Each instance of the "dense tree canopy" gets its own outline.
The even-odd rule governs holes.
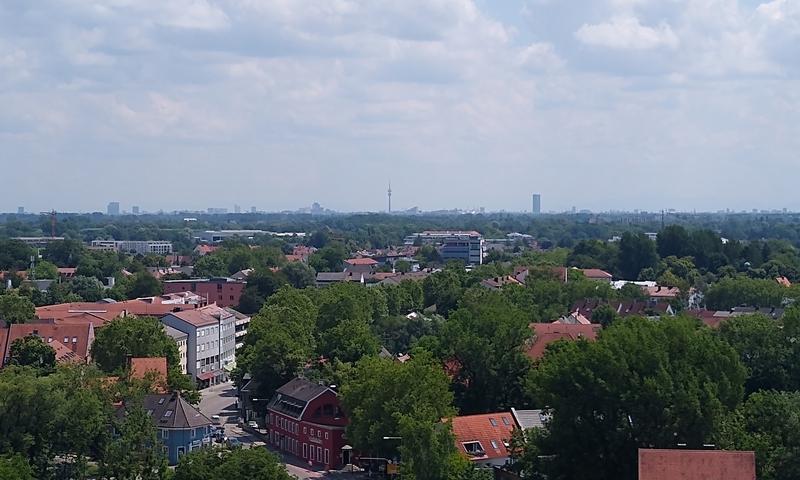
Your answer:
[[[12,365],[29,366],[47,372],[52,371],[55,367],[56,362],[55,355],[55,350],[36,335],[30,335],[14,340],[10,346],[8,363]]]
[[[0,319],[8,323],[25,323],[35,318],[35,307],[29,298],[13,293],[7,293],[0,296]]]
[[[745,371],[732,348],[703,327],[699,327],[691,320],[679,318],[663,319],[659,322],[630,318],[615,322],[595,343],[581,342],[565,343],[550,349],[538,367],[529,373],[529,393],[534,405],[548,406],[552,416],[547,433],[538,444],[544,455],[556,454],[551,463],[551,479],[636,479],[637,447],[669,448],[680,442],[696,448],[709,441],[717,434],[726,415],[737,407],[742,398]],[[560,454],[579,443],[581,448],[566,455]]]
[[[181,457],[175,471],[174,480],[203,480],[214,479],[237,480],[290,480],[295,477],[290,476],[277,456],[263,448],[259,448],[223,450],[205,448],[195,450]]]

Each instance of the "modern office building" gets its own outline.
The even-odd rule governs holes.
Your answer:
[[[147,254],[166,255],[172,253],[173,249],[172,243],[167,241],[135,241],[127,240],[123,241],[109,240],[92,240],[91,245],[92,249],[101,250],[115,250],[119,252],[147,255]]]
[[[165,333],[171,337],[175,341],[178,348],[181,374],[187,374],[187,354],[188,334],[180,331],[167,325],[164,325]]]
[[[21,206],[17,208],[17,214],[21,215],[25,214],[25,208]]]
[[[140,207],[138,206],[132,206],[132,207],[131,211],[133,215],[139,215],[140,213]]]
[[[482,264],[484,248],[484,238],[477,232],[460,232],[446,237],[442,240],[442,244],[440,253],[443,261],[456,260],[462,261],[468,265],[478,265]]]
[[[120,206],[119,202],[110,202],[107,207],[107,215],[114,216],[116,216],[120,214]]]
[[[161,323],[187,334],[187,354],[186,365],[187,373],[193,376],[202,388],[226,381],[230,372],[235,366],[235,331],[236,315],[225,309],[213,304],[201,308],[170,313],[161,318]]]
[[[533,194],[532,197],[532,214],[537,215],[541,213],[541,195],[539,194]]]

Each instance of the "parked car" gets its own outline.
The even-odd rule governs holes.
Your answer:
[[[259,429],[259,427],[256,421],[249,421],[247,424],[248,427],[252,429],[257,430]]]
[[[211,419],[214,423],[219,424],[220,422],[220,416],[218,415],[213,415],[212,414]]]

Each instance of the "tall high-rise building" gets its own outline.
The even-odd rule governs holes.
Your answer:
[[[131,210],[133,215],[139,215],[140,213],[140,207],[138,206],[132,206]]]
[[[535,216],[536,215],[541,213],[541,195],[539,194],[533,194],[532,197],[532,212]]]
[[[391,213],[392,213],[392,208],[391,199],[392,193],[391,186],[391,182],[389,182],[387,196],[388,194],[388,212]]]
[[[120,206],[119,202],[109,202],[109,203],[107,207],[107,215],[109,215],[116,216],[120,214]]]
[[[234,205],[234,213],[236,214],[240,214],[241,212],[241,207],[238,205]]]
[[[21,206],[17,208],[17,214],[22,215],[25,213],[25,208]]]
[[[251,206],[250,209],[250,213],[253,214],[257,213],[257,208],[255,206]]]

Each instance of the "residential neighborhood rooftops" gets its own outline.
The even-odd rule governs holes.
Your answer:
[[[62,325],[29,323],[31,324],[10,324],[7,328],[0,330],[0,348],[0,367],[2,367],[9,355],[11,344],[17,339],[32,335],[38,336],[46,343],[51,345],[57,353],[57,359],[64,361],[77,361],[85,362],[89,359],[91,345],[94,339],[94,329],[92,324],[74,325]],[[68,354],[67,350],[71,351],[75,356]]]
[[[297,419],[301,418],[308,403],[331,389],[329,387],[315,383],[303,378],[295,378],[277,389],[274,396],[269,403],[268,408],[292,417]]]
[[[131,358],[130,363],[130,370],[131,378],[140,379],[144,379],[151,371],[155,376],[156,378],[165,381],[167,377],[167,359],[164,357],[155,357],[151,358]]]
[[[692,450],[639,449],[638,453],[639,459],[639,480],[756,480],[754,452],[744,451]]]
[[[516,424],[511,413],[507,412],[499,412],[486,414],[462,416],[452,418],[452,426],[458,452],[472,460],[484,460],[509,456],[508,443]]]
[[[344,262],[350,265],[364,265],[368,266],[377,265],[378,263],[377,261],[371,258],[353,258],[349,259],[346,259]]]

